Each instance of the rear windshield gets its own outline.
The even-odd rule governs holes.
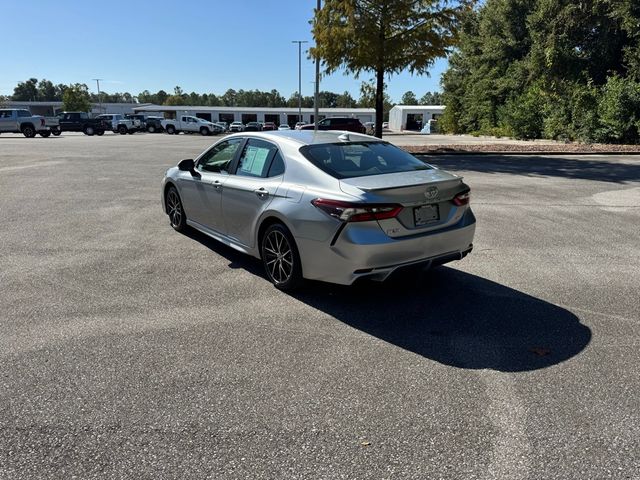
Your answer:
[[[390,144],[383,142],[358,142],[356,143],[343,143],[308,145],[301,148],[300,151],[309,161],[322,170],[338,179],[377,175],[382,174],[432,169],[433,168],[404,151]]]

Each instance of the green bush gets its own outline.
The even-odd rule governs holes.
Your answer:
[[[622,78],[616,75],[608,79],[601,92],[598,104],[600,126],[596,132],[596,139],[602,142],[625,143],[638,143],[640,139],[640,83],[628,78]]]
[[[503,130],[511,132],[514,137],[518,139],[537,139],[542,137],[543,129],[543,116],[545,104],[545,99],[542,89],[536,85],[532,85],[522,94],[507,101],[499,114],[501,120],[500,124]]]

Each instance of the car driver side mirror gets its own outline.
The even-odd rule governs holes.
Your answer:
[[[181,171],[187,171],[192,173],[192,175],[200,176],[198,172],[195,171],[195,163],[193,159],[185,159],[181,161],[180,161],[178,165],[178,169]]]

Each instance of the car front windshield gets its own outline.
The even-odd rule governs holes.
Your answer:
[[[311,163],[332,176],[339,179],[403,172],[432,169],[432,167],[406,152],[391,144],[384,142],[355,142],[349,143],[315,144],[301,147],[300,151]]]

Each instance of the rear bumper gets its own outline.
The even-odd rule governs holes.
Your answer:
[[[382,281],[397,270],[414,265],[422,264],[426,267],[443,264],[455,260],[459,260],[471,252],[476,221],[470,208],[457,224],[445,230],[400,239],[387,236],[375,223],[368,228],[362,224],[352,228],[348,225],[338,236],[333,245],[328,242],[321,242],[305,239],[296,238],[302,262],[303,274],[305,278],[341,284],[352,284],[357,278],[367,277]]]

